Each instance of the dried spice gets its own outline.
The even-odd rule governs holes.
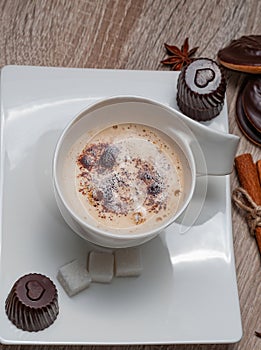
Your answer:
[[[237,172],[238,177],[241,187],[234,189],[232,198],[235,204],[246,213],[245,215],[247,223],[249,227],[250,232],[256,239],[260,254],[261,256],[261,214],[260,210],[261,206],[261,186],[260,186],[258,170],[257,166],[254,162],[251,153],[246,153],[240,155],[235,158],[235,165]]]
[[[185,66],[191,63],[193,60],[192,56],[196,53],[198,47],[192,48],[194,49],[189,50],[189,47],[188,38],[186,38],[180,50],[177,46],[169,45],[165,43],[164,44],[164,45],[170,57],[161,61],[161,63],[166,65],[170,65],[172,66],[172,70],[176,70],[176,71],[180,70]]]
[[[261,338],[261,332],[255,331],[255,335],[260,338]]]

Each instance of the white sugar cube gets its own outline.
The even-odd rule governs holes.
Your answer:
[[[91,277],[86,268],[84,264],[81,264],[78,260],[74,260],[69,263],[61,267],[58,272],[57,277],[58,280],[68,295],[71,296],[75,295],[90,286],[91,281]]]
[[[126,248],[118,249],[114,252],[115,258],[115,276],[118,277],[139,276],[143,270],[141,256],[141,252],[139,248],[137,247],[133,247],[135,248]]]
[[[92,251],[89,253],[88,266],[88,270],[91,276],[93,282],[106,283],[110,283],[113,277],[114,273],[114,255],[110,252],[102,252]]]

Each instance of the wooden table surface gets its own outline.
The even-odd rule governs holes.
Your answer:
[[[0,32],[0,66],[9,65],[29,65],[88,68],[109,68],[137,70],[170,70],[159,62],[166,56],[163,42],[180,46],[187,36],[191,46],[199,46],[197,57],[203,56],[215,59],[218,51],[233,39],[242,35],[261,34],[261,1],[256,0],[135,0],[0,0],[1,21]],[[153,349],[194,350],[198,349],[219,350],[261,350],[261,339],[255,336],[255,331],[261,331],[261,263],[255,240],[251,238],[244,220],[233,207],[234,250],[243,328],[243,336],[240,342],[233,344],[199,345],[154,345],[121,347],[112,345],[110,349]],[[241,133],[235,121],[235,105],[237,93],[245,75],[230,71],[227,92],[230,132],[241,136],[238,154],[250,152],[255,160],[261,158],[260,148],[249,142]],[[59,350],[80,349],[86,348],[97,349],[102,347],[88,346],[63,346],[55,348]],[[18,346],[0,345],[0,350],[17,350],[24,347]],[[38,350],[52,347],[39,345],[37,346],[24,346],[29,350]],[[234,172],[231,176],[231,188],[237,187],[238,183]]]

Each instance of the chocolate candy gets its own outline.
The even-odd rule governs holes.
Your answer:
[[[5,305],[6,314],[10,320],[16,327],[29,332],[42,330],[50,326],[56,319],[59,311],[58,302],[58,294],[54,283],[47,277],[43,275],[35,273],[31,273],[23,276],[16,281],[11,290],[6,300]]]
[[[178,79],[177,90],[177,102],[179,107],[182,112],[193,119],[200,121],[206,121],[211,119],[218,115],[221,111],[223,106],[226,88],[226,82],[222,71],[216,62],[207,58],[201,58],[195,60],[189,65],[182,69]]]
[[[230,69],[231,69],[248,73],[261,74],[261,35],[250,35],[248,36],[243,36],[237,40],[233,40],[228,46],[222,49],[218,53],[218,59],[221,64]]]
[[[243,85],[239,92],[237,97],[236,108],[236,119],[240,129],[245,136],[252,142],[257,145],[261,146],[261,133],[259,128],[261,120],[260,106],[261,98],[261,77],[256,77],[253,79],[247,80]]]

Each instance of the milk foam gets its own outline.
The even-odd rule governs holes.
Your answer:
[[[155,228],[171,218],[176,211],[180,200],[183,195],[183,186],[184,182],[182,165],[175,150],[177,145],[166,135],[155,129],[140,124],[121,124],[106,128],[90,138],[87,134],[78,139],[68,154],[64,166],[64,182],[69,191],[71,198],[71,203],[75,211],[84,220],[91,221],[98,227],[107,231],[134,232],[141,232]]]

